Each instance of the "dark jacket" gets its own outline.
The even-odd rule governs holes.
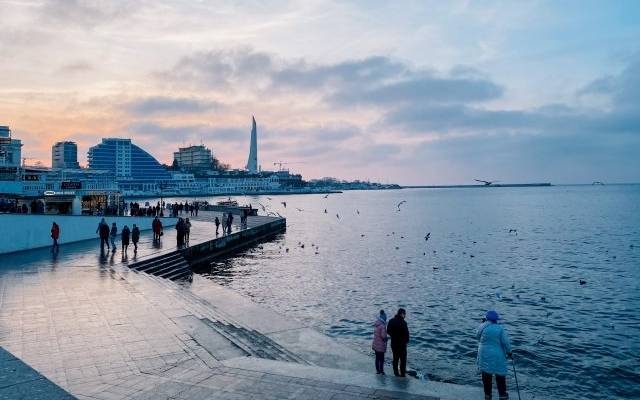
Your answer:
[[[121,233],[122,243],[124,245],[129,245],[130,231],[128,227],[124,227]]]
[[[387,334],[391,336],[391,345],[392,349],[406,347],[409,341],[409,332],[407,324],[405,320],[397,315],[390,320],[387,326]]]
[[[99,236],[102,238],[108,238],[109,236],[110,230],[109,226],[105,223],[101,223],[99,227]]]
[[[136,243],[139,241],[140,233],[140,231],[138,227],[137,226],[133,228],[131,232],[131,237],[133,242]]]

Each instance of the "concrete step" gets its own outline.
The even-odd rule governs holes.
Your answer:
[[[157,258],[153,260],[136,263],[129,266],[130,268],[146,272],[153,268],[172,262],[176,260],[184,259],[180,253],[172,253],[165,256]]]
[[[269,379],[269,375],[273,375],[273,380],[277,381],[279,376],[316,381],[320,387],[324,383],[329,383],[337,385],[344,385],[346,390],[368,394],[372,397],[380,397],[394,399],[454,400],[481,399],[485,397],[480,383],[476,386],[464,386],[431,381],[427,381],[409,377],[405,378],[398,378],[391,375],[378,375],[373,372],[369,373],[350,370],[344,370],[306,365],[294,364],[286,362],[248,357],[241,357],[222,361],[222,364],[228,367],[265,374],[263,379]],[[526,393],[521,393],[521,400],[532,400],[532,396]],[[517,399],[517,393],[511,392],[510,399]],[[494,391],[494,399],[498,398],[497,392]],[[373,371],[373,358],[371,367]]]

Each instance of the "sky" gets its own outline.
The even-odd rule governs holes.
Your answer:
[[[10,125],[14,138],[21,138],[27,163],[51,164],[51,144],[61,140],[76,140],[81,164],[86,164],[86,151],[103,137],[126,137],[168,165],[178,147],[205,143],[217,158],[235,168],[244,168],[248,154],[252,114],[258,122],[259,162],[263,169],[276,169],[276,161],[309,179],[328,176],[405,184],[466,184],[477,178],[515,182],[589,183],[593,181],[640,183],[640,2],[636,1],[352,1],[164,1],[0,0],[0,125]]]

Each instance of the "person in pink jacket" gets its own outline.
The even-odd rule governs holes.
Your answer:
[[[380,312],[374,324],[374,335],[373,339],[372,348],[375,353],[375,365],[377,374],[385,375],[383,368],[384,368],[384,361],[388,338],[386,331],[386,322],[387,318],[384,310],[380,310]]]

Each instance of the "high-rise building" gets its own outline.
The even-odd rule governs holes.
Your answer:
[[[258,173],[257,145],[257,129],[256,124],[255,117],[252,117],[252,126],[249,156],[247,163],[246,168],[250,173]]]
[[[136,145],[132,143],[130,139],[110,138],[103,138],[101,143],[90,148],[88,154],[88,158],[89,168],[103,170],[108,170],[114,173],[116,180],[121,181],[131,180],[136,181],[155,181],[170,180],[170,175],[166,169],[151,155]]]
[[[214,163],[211,150],[202,145],[188,146],[190,147],[179,148],[178,152],[174,152],[174,162],[181,171],[190,171],[207,170],[212,168]]]
[[[77,143],[70,141],[56,142],[52,147],[52,168],[71,169],[76,169],[80,168],[77,158]]]
[[[0,126],[0,180],[13,180],[17,179],[21,161],[21,150],[22,144],[20,140],[12,138],[9,126]]]

